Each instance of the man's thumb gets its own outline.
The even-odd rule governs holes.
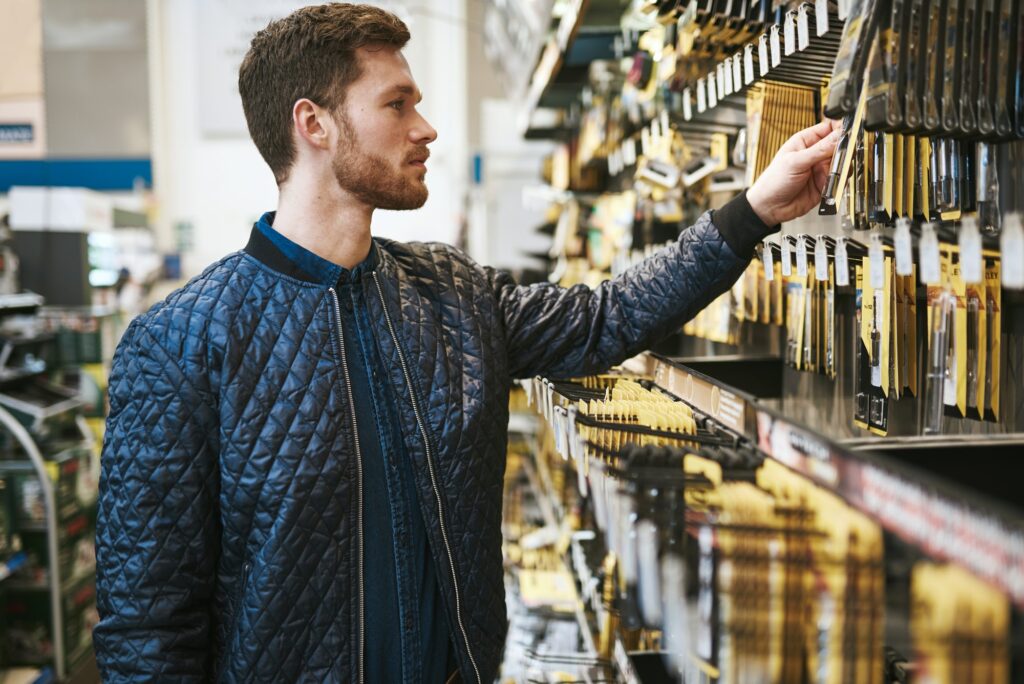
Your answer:
[[[836,145],[840,137],[840,133],[837,129],[826,136],[810,147],[805,149],[794,152],[792,157],[797,171],[804,171],[811,168],[822,161],[831,158],[835,150]]]

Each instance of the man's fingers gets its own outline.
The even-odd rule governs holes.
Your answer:
[[[805,171],[822,161],[831,159],[840,136],[839,130],[834,130],[811,146],[805,149],[793,151],[791,155],[796,168],[795,170],[799,172]]]
[[[839,123],[829,119],[824,119],[816,125],[797,132],[784,144],[783,149],[787,150],[794,150],[805,149],[811,147],[827,136],[834,129],[834,124]]]

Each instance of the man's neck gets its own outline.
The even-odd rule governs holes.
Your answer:
[[[301,179],[295,178],[281,186],[278,206],[273,226],[275,230],[294,242],[324,259],[350,269],[362,262],[369,253],[371,242],[370,228],[373,208],[356,200],[339,188],[336,182],[304,183]]]

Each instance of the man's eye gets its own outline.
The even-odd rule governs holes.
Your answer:
[[[404,100],[398,100],[391,102],[388,106],[393,108],[399,111],[403,108],[404,104]]]

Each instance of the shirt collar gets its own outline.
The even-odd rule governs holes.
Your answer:
[[[265,212],[255,226],[289,261],[312,278],[323,285],[331,287],[345,284],[375,269],[378,263],[377,246],[371,241],[371,248],[366,258],[352,269],[330,262],[291,240],[272,227],[276,212]]]

